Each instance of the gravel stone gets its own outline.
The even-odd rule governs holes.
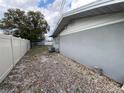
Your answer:
[[[120,87],[119,88],[120,84],[116,82],[105,76],[102,76],[97,73],[88,67],[78,63],[60,54],[56,53],[48,53],[47,48],[42,46],[43,47],[36,47],[30,50],[16,65],[10,73],[0,85],[0,93],[124,93],[124,92]]]

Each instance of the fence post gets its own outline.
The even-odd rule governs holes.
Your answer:
[[[21,45],[21,38],[19,38],[20,46],[20,60],[22,56]]]
[[[12,57],[13,67],[15,64],[14,60],[14,56],[13,45],[13,40],[12,35],[10,38],[11,42],[11,47],[12,53]]]

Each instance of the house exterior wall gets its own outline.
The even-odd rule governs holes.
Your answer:
[[[117,81],[124,83],[124,72],[123,74],[124,68],[124,23],[122,19],[119,23],[120,17],[122,15],[118,16],[119,19],[115,21],[113,16],[113,23],[101,26],[97,26],[90,29],[83,29],[78,30],[78,24],[80,23],[80,27],[84,27],[82,26],[87,24],[82,23],[84,22],[85,21],[80,22],[76,21],[76,22],[71,24],[71,26],[71,27],[68,26],[66,30],[61,33],[60,38],[60,53],[61,53],[68,57],[81,63],[82,64],[87,65],[92,67],[97,66],[103,69],[105,74]],[[102,17],[98,20],[96,20],[97,21],[101,20]],[[89,22],[90,20],[88,21],[90,26],[91,23]],[[96,23],[97,23],[95,20],[93,21]],[[104,22],[105,20],[104,18],[104,20],[102,19]],[[72,30],[76,30],[76,32]],[[81,20],[83,20],[82,18]],[[109,20],[108,22],[110,22]],[[98,25],[100,24],[96,24]],[[73,24],[73,27],[72,25]],[[87,27],[88,25],[86,26]],[[72,26],[72,29],[71,28]],[[66,31],[67,30],[69,31]]]

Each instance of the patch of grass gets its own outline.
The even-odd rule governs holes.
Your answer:
[[[46,46],[36,46],[32,48],[28,53],[32,56],[36,56],[36,55],[48,52],[48,47]]]

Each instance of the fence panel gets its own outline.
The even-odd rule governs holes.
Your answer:
[[[28,40],[23,39],[10,36],[6,35],[0,35],[0,82],[4,79],[11,70],[15,64],[19,61],[30,48],[30,41]]]
[[[14,65],[19,61],[22,56],[21,55],[21,50],[20,52],[21,46],[20,40],[22,40],[20,38],[12,37],[12,44],[13,48],[12,46],[13,50],[13,54],[14,60]]]

